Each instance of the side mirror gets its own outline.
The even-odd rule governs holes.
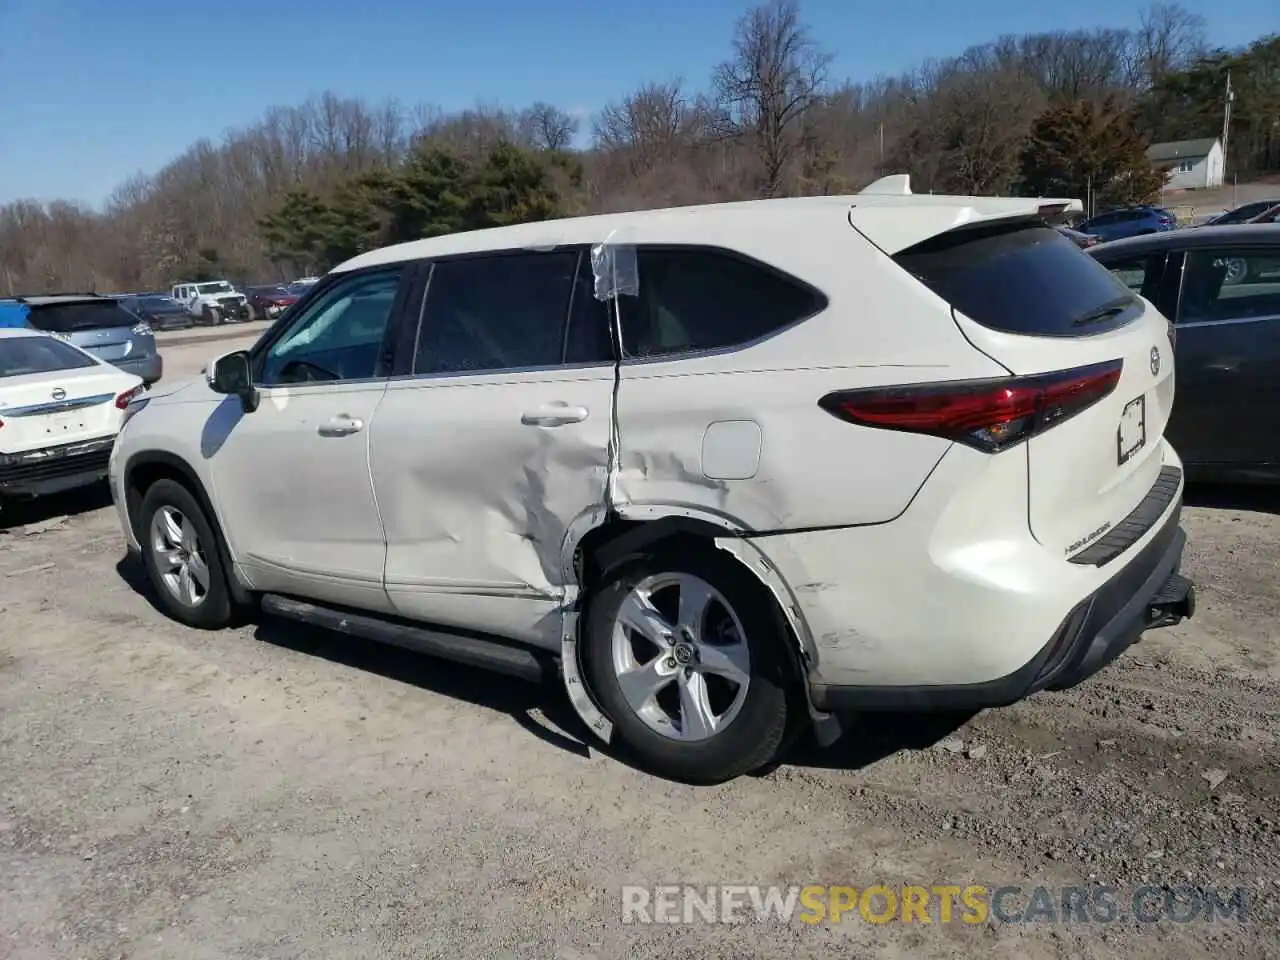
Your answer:
[[[257,409],[259,402],[259,393],[253,384],[250,355],[248,351],[235,351],[216,358],[208,367],[206,373],[207,382],[213,391],[220,394],[240,397],[244,413],[252,413]]]

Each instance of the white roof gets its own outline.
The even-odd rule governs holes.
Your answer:
[[[697,243],[734,245],[747,229],[791,247],[798,222],[813,215],[840,215],[876,245],[892,253],[951,228],[976,221],[1035,215],[1047,206],[1080,211],[1079,199],[911,195],[906,175],[895,175],[875,182],[859,194],[741,201],[550,220],[452,234],[398,244],[359,255],[333,268],[337,272],[421,259],[494,250],[549,249],[566,245],[598,244],[605,241],[621,244]]]

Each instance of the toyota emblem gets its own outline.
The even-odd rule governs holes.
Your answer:
[[[60,401],[66,398],[66,391],[62,388],[54,388],[51,395],[53,400]]]
[[[1157,347],[1152,347],[1150,355],[1150,369],[1153,376],[1159,375],[1161,364],[1160,353]]]

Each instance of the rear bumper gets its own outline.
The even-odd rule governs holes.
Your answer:
[[[56,446],[13,454],[0,454],[0,495],[13,496],[41,496],[95,483],[107,477],[109,461],[115,438],[110,436],[92,440]]]
[[[827,711],[891,709],[967,710],[1009,705],[1043,689],[1062,690],[1080,683],[1103,668],[1139,639],[1144,630],[1173,623],[1195,614],[1194,584],[1178,573],[1187,536],[1180,527],[1180,502],[1171,511],[1150,541],[1104,584],[1075,606],[1036,655],[1019,669],[1003,677],[981,683],[875,688],[810,684],[814,707]]]
[[[154,353],[145,356],[115,361],[110,361],[113,365],[122,370],[140,377],[146,384],[150,385],[160,380],[163,374],[163,361],[159,353]]]

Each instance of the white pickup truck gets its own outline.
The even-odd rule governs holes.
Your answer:
[[[173,285],[171,296],[183,305],[196,321],[212,325],[228,322],[247,321],[251,317],[246,297],[235,289],[231,283],[221,280],[205,282],[182,282]]]

